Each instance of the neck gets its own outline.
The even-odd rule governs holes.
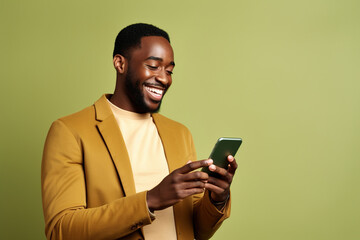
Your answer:
[[[128,102],[126,98],[124,98],[124,94],[120,93],[115,90],[114,94],[110,97],[109,101],[116,106],[122,109],[133,112],[136,112],[131,106]]]
[[[109,101],[116,106],[122,109],[133,112],[136,112],[126,94],[124,91],[125,87],[124,85],[125,79],[121,79],[121,77],[117,73],[116,84],[115,89],[113,94],[110,98]]]

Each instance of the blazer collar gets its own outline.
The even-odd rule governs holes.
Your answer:
[[[101,98],[96,101],[94,105],[95,107],[95,117],[97,121],[102,121],[113,115],[109,105],[108,100],[111,95],[112,94],[105,94],[101,96]]]

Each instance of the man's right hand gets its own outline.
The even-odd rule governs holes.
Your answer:
[[[182,167],[175,170],[163,179],[157,186],[147,192],[147,203],[150,211],[165,209],[166,208],[173,205],[187,197],[196,194],[204,192],[205,184],[209,177],[207,173],[199,171],[191,172],[194,170],[203,167],[209,166],[214,162],[210,158],[205,160],[197,161],[188,163]]]

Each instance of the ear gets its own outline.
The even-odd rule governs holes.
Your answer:
[[[125,57],[119,54],[116,54],[113,59],[113,63],[114,67],[118,73],[124,73],[126,68],[126,61],[127,61]]]

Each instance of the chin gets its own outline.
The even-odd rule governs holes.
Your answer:
[[[146,112],[153,113],[158,113],[160,109],[161,103],[160,101],[157,105],[158,106],[152,106],[152,107],[148,105],[147,104],[147,109],[148,111]]]

